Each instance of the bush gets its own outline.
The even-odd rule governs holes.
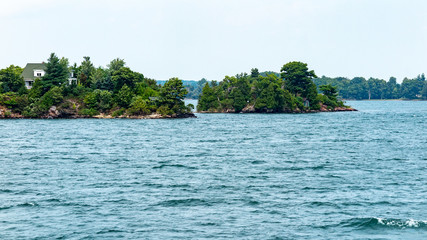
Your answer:
[[[172,113],[174,112],[170,110],[167,106],[163,105],[161,106],[157,109],[157,113],[163,116],[170,115],[174,114]]]
[[[14,92],[10,92],[0,95],[0,105],[6,106],[8,108],[15,112],[21,113],[29,103],[28,97],[26,95],[22,96]]]
[[[334,108],[338,106],[337,102],[330,99],[328,96],[324,95],[320,95],[320,101],[325,105],[331,108]]]
[[[131,102],[133,97],[133,93],[129,87],[125,84],[123,86],[117,94],[116,97],[116,101],[119,106],[126,108],[130,105]]]
[[[62,90],[62,89],[56,86],[54,87],[53,87],[40,98],[39,103],[39,104],[41,108],[46,110],[46,111],[52,106],[61,103],[63,99]]]
[[[101,90],[97,89],[92,92],[86,95],[84,99],[84,104],[85,102],[86,107],[96,109],[100,111],[105,111],[110,109],[111,108],[112,98],[112,93],[106,90]]]
[[[92,109],[83,108],[85,109],[81,109],[78,113],[80,115],[88,117],[92,117],[100,114],[99,113],[96,109],[94,109],[90,108]]]
[[[118,117],[122,116],[125,112],[125,110],[126,109],[123,108],[119,109],[115,111],[112,113],[112,117]]]
[[[128,110],[129,115],[146,115],[151,113],[149,106],[149,105],[146,100],[142,99],[144,98],[140,96],[137,96],[132,99],[132,104],[131,102],[130,107]]]
[[[5,119],[6,118],[10,118],[12,113],[9,111],[5,111],[4,114]]]

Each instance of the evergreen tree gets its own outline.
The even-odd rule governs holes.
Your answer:
[[[92,76],[95,71],[95,67],[94,67],[92,62],[90,61],[90,57],[86,56],[85,55],[84,60],[81,64],[80,68],[80,72],[78,75],[78,79],[81,85],[85,86],[86,87],[90,87],[91,85]]]
[[[166,82],[160,90],[160,104],[167,107],[169,109],[178,114],[187,112],[187,109],[183,100],[188,92],[184,86],[181,80],[177,78],[171,78]]]
[[[312,79],[317,77],[313,70],[309,71],[306,63],[298,62],[294,61],[286,64],[281,68],[281,76],[285,81],[286,86],[292,94],[299,95],[300,93],[302,97],[306,97],[310,92],[305,91],[309,88],[312,82]]]
[[[42,90],[42,94],[46,93],[48,91],[53,87],[56,86],[60,86],[67,83],[69,76],[68,64],[68,60],[64,58],[60,59],[54,54],[56,53],[51,53],[51,54],[46,65],[46,72],[44,76],[42,77],[40,82]]]

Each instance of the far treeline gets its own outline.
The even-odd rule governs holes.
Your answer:
[[[23,118],[50,118],[103,117],[144,117],[151,118],[174,117],[193,117],[192,105],[186,106],[183,100],[187,92],[181,81],[177,78],[170,78],[163,86],[157,85],[156,81],[126,67],[124,60],[119,58],[112,60],[106,68],[101,67],[95,68],[89,57],[85,57],[80,65],[75,64],[71,66],[66,58],[58,58],[53,52],[45,65],[45,74],[35,79],[31,89],[27,89],[22,74],[23,68],[12,65],[7,68],[0,70],[0,117]],[[72,73],[76,74],[76,78],[72,78]]]
[[[252,69],[250,75],[245,73],[231,77],[227,76],[220,82],[213,81],[205,84],[200,95],[197,110],[200,112],[264,112],[268,113],[273,112],[279,113],[286,112],[292,113],[303,112],[330,111],[349,111],[355,110],[344,105],[343,102],[337,99],[337,90],[332,85],[326,85],[318,86],[321,92],[319,95],[317,87],[313,81],[316,76],[314,70],[309,70],[306,63],[298,62],[289,62],[282,67],[280,76],[273,73],[262,76],[256,68]]]
[[[412,79],[404,78],[401,84],[397,83],[396,78],[392,77],[387,81],[382,79],[372,78],[366,79],[362,77],[357,77],[350,79],[342,77],[332,78],[323,76],[319,78],[313,78],[313,81],[318,88],[322,85],[331,85],[337,89],[339,98],[350,100],[363,100],[392,99],[415,100],[427,100],[427,82],[424,73]],[[188,92],[187,98],[192,98],[197,99],[202,90],[203,87],[206,82],[206,78],[199,81],[188,81],[184,82],[184,86],[187,88]],[[265,77],[266,75],[273,74],[280,78],[281,74],[274,72],[269,72],[262,72],[259,74]]]

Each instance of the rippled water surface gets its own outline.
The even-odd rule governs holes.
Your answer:
[[[199,114],[197,119],[159,120],[0,120],[0,239],[195,239],[218,238],[263,239],[427,239],[427,102],[378,101],[374,102],[348,102],[360,112],[304,114]]]

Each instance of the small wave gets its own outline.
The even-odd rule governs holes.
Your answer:
[[[162,164],[158,166],[154,166],[153,169],[160,169],[168,167],[180,168],[193,169],[197,169],[196,167],[184,166],[186,165],[178,164]]]
[[[16,207],[33,207],[40,206],[37,203],[33,202],[24,202],[26,203],[21,203],[16,205],[12,205],[0,206],[0,210],[4,210]]]
[[[348,221],[342,222],[341,225],[345,227],[355,227],[360,229],[371,228],[397,228],[399,229],[412,228],[427,229],[427,221],[422,220],[406,219],[407,220],[399,219],[395,219],[379,218],[373,217],[375,218],[357,218],[351,219]]]
[[[167,200],[159,203],[158,205],[164,206],[167,207],[174,207],[193,206],[211,206],[212,204],[202,199],[192,198],[188,198],[190,199],[181,199]]]

